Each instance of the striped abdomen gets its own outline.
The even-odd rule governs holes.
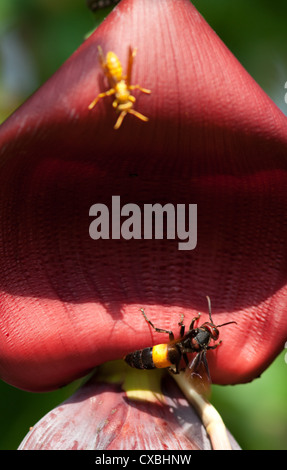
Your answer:
[[[124,358],[127,363],[132,367],[139,369],[144,369],[165,368],[171,366],[172,362],[171,362],[168,348],[168,344],[160,344],[153,347],[149,347],[141,350],[137,350],[129,354]]]
[[[125,360],[129,366],[139,369],[152,369],[156,367],[152,359],[152,346],[141,350],[137,350],[125,356]]]
[[[106,66],[108,70],[108,73],[111,77],[116,83],[122,80],[122,74],[123,72],[121,63],[119,59],[115,53],[113,52],[108,52],[106,56]]]

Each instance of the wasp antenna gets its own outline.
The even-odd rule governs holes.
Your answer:
[[[233,324],[237,324],[237,322],[235,321],[231,321],[220,325],[216,325],[217,328],[230,324],[235,323]]]
[[[212,325],[213,323],[213,322],[211,314],[211,301],[209,296],[206,296],[206,297],[208,304],[209,315]]]

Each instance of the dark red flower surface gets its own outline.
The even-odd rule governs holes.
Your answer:
[[[2,379],[20,388],[36,391],[53,389],[81,376],[101,362],[123,357],[129,351],[168,340],[166,336],[153,332],[138,310],[142,307],[157,327],[172,329],[177,333],[180,316],[184,313],[187,326],[199,310],[204,321],[208,319],[205,295],[210,295],[215,324],[234,320],[238,323],[221,328],[222,346],[207,354],[213,382],[225,384],[248,381],[260,374],[282,349],[287,335],[287,248],[287,119],[238,62],[188,0],[122,0],[110,15],[59,70],[21,107],[2,126],[0,132],[1,155],[0,184],[1,198],[0,243],[0,372]],[[111,208],[113,194],[121,197],[121,204],[133,203],[141,207],[147,203],[197,204],[198,215],[197,246],[192,250],[178,250],[178,240],[116,239],[93,240],[89,235],[89,208],[97,202]],[[105,52],[114,51],[126,67],[129,46],[138,48],[131,81],[153,91],[150,96],[135,90],[135,109],[150,119],[144,122],[128,114],[118,130],[113,129],[117,116],[110,97],[101,99],[92,111],[87,108],[97,94],[107,89],[107,83],[98,59],[98,44]]]

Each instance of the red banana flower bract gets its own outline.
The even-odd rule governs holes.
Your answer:
[[[202,321],[208,321],[206,294],[211,298],[215,325],[234,320],[238,323],[220,329],[221,346],[207,355],[213,382],[224,384],[248,381],[258,376],[271,362],[282,348],[286,339],[287,277],[286,259],[287,211],[287,119],[243,68],[188,0],[122,0],[104,22],[42,87],[0,127],[0,177],[1,199],[0,234],[0,374],[3,380],[20,388],[34,391],[51,390],[82,376],[97,365],[106,361],[123,357],[127,352],[169,340],[165,335],[153,332],[138,310],[142,307],[156,326],[173,330],[177,336],[180,318],[183,313],[187,326],[198,311],[202,311]],[[113,195],[120,195],[122,205],[132,202],[142,208],[144,204],[198,204],[197,245],[194,250],[178,250],[178,240],[112,239],[93,240],[89,235],[89,209],[95,203],[102,203],[111,209]],[[127,115],[118,131],[113,128],[117,118],[111,97],[101,99],[91,111],[87,107],[99,93],[107,90],[108,86],[98,59],[98,45],[117,54],[125,70],[129,46],[137,48],[131,82],[151,90],[151,96],[135,90],[135,109],[150,119],[144,123],[132,115]]]

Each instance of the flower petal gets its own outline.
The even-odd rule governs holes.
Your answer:
[[[142,372],[138,371],[128,371],[126,379],[131,374],[136,376],[128,379],[130,386],[132,382],[140,389],[140,382],[142,378],[151,384],[151,390],[145,399],[136,399],[121,387],[122,380],[109,378],[106,371],[104,377],[95,375],[88,383],[84,385],[67,400],[44,416],[30,431],[19,446],[19,450],[134,450],[189,450],[212,449],[204,427],[195,411],[187,403],[171,379],[167,377],[162,380],[162,375],[157,371]],[[238,449],[239,447],[235,440],[230,436],[232,447]],[[157,394],[152,390],[154,386],[157,390]],[[140,390],[144,398],[144,390]]]

